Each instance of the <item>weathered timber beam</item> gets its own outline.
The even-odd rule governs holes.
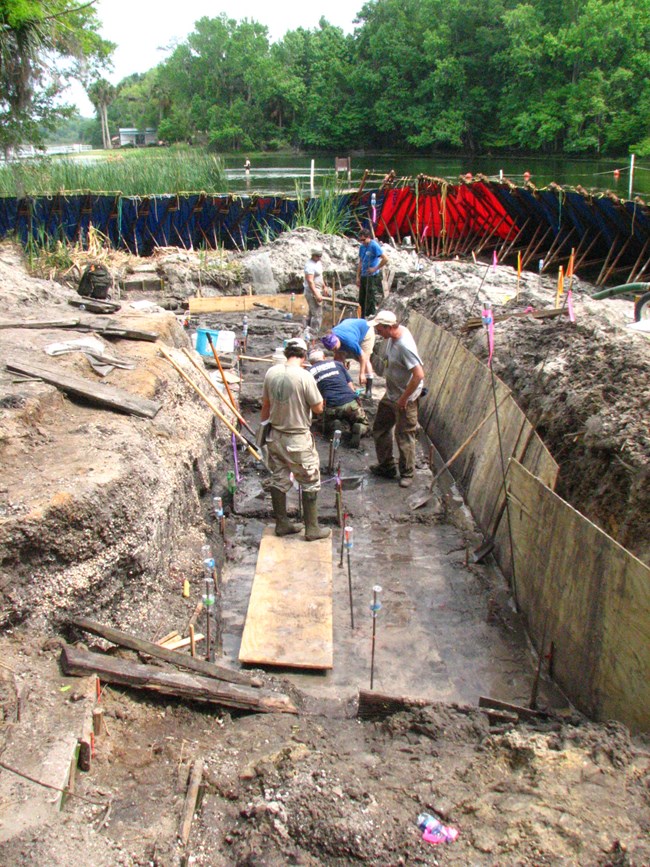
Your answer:
[[[568,315],[568,310],[565,308],[523,311],[508,314],[494,315],[494,323],[513,318],[524,318],[528,317],[540,319],[557,317],[563,315]],[[462,333],[463,332],[482,327],[483,323],[482,317],[472,317],[465,322],[461,329]]]
[[[479,699],[479,708],[489,708],[513,713],[524,719],[547,719],[549,715],[545,712],[525,707],[489,697],[481,696]]]
[[[261,686],[262,682],[247,673],[233,670],[220,665],[179,653],[152,642],[137,637],[85,617],[71,617],[68,622],[73,626],[101,637],[115,644],[150,656],[222,681],[243,685],[257,687]],[[176,636],[166,636],[167,641]]]
[[[6,366],[8,370],[28,376],[37,378],[55,386],[64,392],[87,400],[104,408],[148,418],[154,418],[162,406],[160,402],[142,398],[116,387],[92,382],[81,377],[41,364],[27,364],[19,362],[7,362]]]
[[[286,695],[263,692],[251,688],[220,683],[212,679],[182,672],[168,672],[154,666],[132,663],[121,659],[81,650],[67,645],[62,648],[61,662],[63,670],[67,675],[85,675],[94,672],[104,682],[170,695],[193,701],[197,701],[245,710],[269,713],[298,713],[297,709]]]

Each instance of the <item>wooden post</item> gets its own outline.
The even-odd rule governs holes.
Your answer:
[[[184,846],[188,844],[190,833],[192,820],[195,812],[202,780],[204,767],[204,763],[202,759],[198,759],[193,762],[190,778],[183,809],[179,831],[180,842]]]
[[[104,719],[103,715],[104,713],[103,708],[95,708],[93,711],[92,724],[93,722],[93,732],[96,738],[104,733]]]

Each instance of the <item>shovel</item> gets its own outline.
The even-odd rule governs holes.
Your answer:
[[[498,408],[510,395],[509,391],[495,407],[480,423],[433,477],[428,490],[418,499],[414,499],[410,510],[421,508],[429,502],[433,495],[433,489],[436,482],[458,457],[475,437],[486,423],[496,412]]]

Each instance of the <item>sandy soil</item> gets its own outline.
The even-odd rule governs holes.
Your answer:
[[[471,523],[449,485],[415,527],[397,488],[379,480],[350,495],[351,508],[368,541],[354,589],[363,601],[378,575],[388,588],[380,661],[378,686],[386,693],[421,696],[430,703],[382,719],[360,720],[356,711],[356,687],[367,686],[367,621],[357,640],[344,631],[345,577],[337,574],[335,643],[346,662],[334,676],[266,676],[267,684],[289,691],[301,708],[300,716],[236,714],[106,687],[102,699],[107,725],[90,772],[82,776],[76,791],[96,804],[71,797],[62,813],[45,811],[0,837],[2,863],[73,865],[81,853],[95,864],[328,865],[368,864],[533,865],[650,865],[650,746],[617,724],[593,725],[577,715],[544,677],[540,699],[550,716],[533,724],[493,725],[475,706],[480,687],[509,701],[525,702],[536,667],[497,573],[487,568],[466,568],[463,554],[473,540]],[[191,600],[180,597],[181,578],[192,575],[202,541],[217,542],[208,493],[224,491],[228,438],[219,432],[216,455],[209,416],[147,346],[119,344],[138,360],[140,372],[118,371],[114,383],[163,402],[162,417],[148,423],[85,407],[40,384],[14,383],[3,373],[0,424],[3,470],[0,528],[3,604],[0,681],[2,756],[22,728],[38,743],[38,732],[62,730],[69,693],[62,692],[58,658],[61,638],[101,648],[102,643],[64,628],[67,613],[84,613],[151,638],[184,623],[201,591],[193,582]],[[648,469],[647,388],[650,353],[646,337],[628,332],[622,302],[591,302],[577,285],[577,323],[509,319],[497,332],[496,370],[514,390],[561,465],[560,494],[647,560]],[[392,253],[393,290],[387,304],[421,310],[440,324],[455,329],[478,312],[477,293],[510,310],[517,277],[511,270],[464,263],[419,264],[408,253]],[[259,536],[269,505],[258,497],[258,469],[242,454],[250,502],[228,516],[228,545],[217,552],[225,564],[224,649],[229,660],[236,656]],[[0,289],[4,319],[63,317],[68,291],[26,275],[15,250],[0,255]],[[198,757],[206,761],[202,802],[186,849],[178,845],[177,833],[191,762]],[[314,238],[299,232],[265,250],[281,287]],[[457,842],[434,847],[422,841],[415,820],[425,810],[460,831]],[[2,358],[20,351],[36,352],[62,333],[2,331]],[[345,285],[352,277],[355,247],[323,238],[326,263]],[[262,351],[291,325],[264,312],[251,317],[251,345]],[[411,540],[423,532],[435,539],[427,565],[445,584],[425,586]],[[554,289],[534,276],[522,280],[520,305],[550,306]],[[243,405],[254,418],[263,366],[247,373]],[[148,320],[172,344],[185,340],[176,323],[157,313]],[[362,473],[374,455],[366,442],[360,452],[345,452],[352,471]],[[413,629],[424,596],[432,647]],[[377,564],[375,539],[385,539],[390,525],[390,560]],[[462,337],[480,355],[486,354],[482,332]],[[20,724],[15,719],[18,689],[29,686]],[[27,817],[41,789],[34,785],[24,796]],[[85,360],[76,356],[65,363],[88,376]],[[422,453],[417,477],[423,485],[430,476]],[[325,519],[333,521],[331,505],[323,495]],[[488,648],[497,648],[497,659],[481,660]],[[0,816],[12,805],[0,800]]]

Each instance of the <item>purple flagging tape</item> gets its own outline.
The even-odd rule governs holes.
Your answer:
[[[233,432],[232,437],[232,443],[234,459],[235,473],[235,479],[238,484],[240,481],[240,476],[238,462],[237,446],[237,442],[235,434]]]
[[[570,320],[573,324],[576,321],[572,297],[572,290],[569,288],[567,295],[567,307],[569,315]]]

